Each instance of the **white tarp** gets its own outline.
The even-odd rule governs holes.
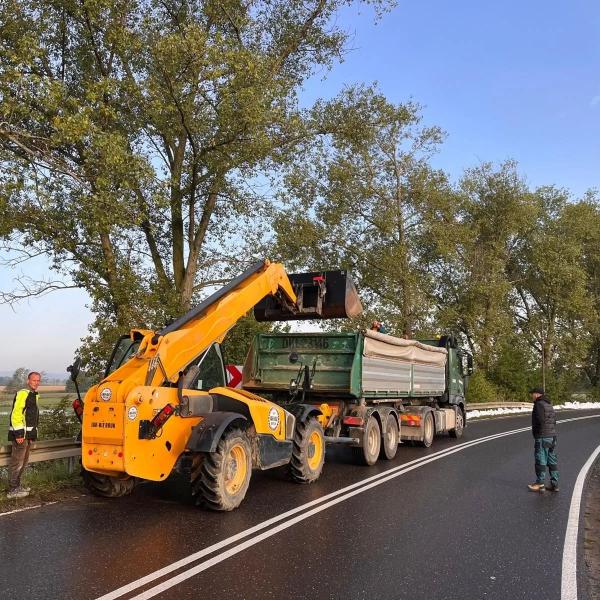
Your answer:
[[[443,367],[446,365],[447,355],[447,350],[444,348],[431,346],[414,340],[409,340],[395,337],[370,330],[364,332],[365,337],[363,354],[367,357],[372,358],[380,358],[402,362]]]

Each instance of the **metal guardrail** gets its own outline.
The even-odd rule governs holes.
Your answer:
[[[467,404],[466,408],[467,412],[474,410],[482,410],[500,408],[528,408],[532,409],[533,405],[531,402],[492,402],[488,403],[473,403]]]
[[[47,461],[64,458],[79,457],[81,450],[81,442],[75,441],[71,438],[59,439],[33,442],[30,449],[29,463]],[[479,403],[467,405],[467,411],[500,408],[527,407],[532,407],[532,403],[518,402],[497,402],[495,403]],[[0,446],[0,467],[8,466],[9,460],[11,453],[11,445]]]
[[[39,462],[65,458],[70,458],[79,456],[81,452],[81,442],[72,440],[73,438],[60,439],[41,441],[36,441],[31,444],[29,462]],[[11,452],[11,446],[0,446],[0,467],[8,465]]]

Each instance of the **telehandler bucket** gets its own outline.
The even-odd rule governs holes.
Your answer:
[[[254,315],[257,321],[276,321],[345,318],[357,316],[362,312],[362,306],[357,291],[349,274],[343,270],[335,270],[287,275],[297,295],[297,310],[291,311],[279,303],[275,297],[269,296],[260,301],[254,308]]]

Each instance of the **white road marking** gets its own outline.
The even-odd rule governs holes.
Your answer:
[[[1,517],[13,514],[30,510],[35,509],[54,504],[58,504],[58,501],[53,501],[51,502],[45,502],[47,503],[37,505],[29,506],[2,513],[0,513],[0,517]]]
[[[578,595],[577,588],[577,547],[580,512],[583,488],[587,474],[600,453],[600,446],[598,446],[586,462],[580,471],[575,484],[570,506],[564,545],[562,563],[561,600],[577,600]]]
[[[139,600],[151,598],[162,592],[260,542],[328,508],[417,468],[473,446],[507,436],[529,431],[530,426],[484,437],[443,450],[430,455],[393,468],[340,489],[322,497],[281,514],[175,562],[100,597],[96,600],[114,600],[178,569],[202,558],[306,509],[316,505],[320,505],[236,546],[201,563],[192,568],[157,585],[136,596],[130,600]],[[600,417],[600,414],[556,421],[561,423]],[[327,502],[331,498],[335,498]]]
[[[0,512],[0,517],[1,517],[21,512],[34,509],[42,508],[46,506],[57,504],[65,500],[75,499],[87,497],[84,495],[78,495],[76,496],[71,496],[67,498],[64,498],[61,500],[45,502],[41,504],[37,505],[29,506],[1,513]]]
[[[97,600],[114,600],[159,578],[261,530],[316,505],[320,506],[302,514],[266,532],[195,567],[178,576],[184,578],[157,591],[154,595],[231,556],[311,516],[362,492],[377,486],[414,469],[449,455],[488,441],[509,435],[529,431],[530,426],[506,432],[502,432],[460,444],[390,469],[340,489],[281,514],[199,551],[98,598]],[[175,577],[134,598],[150,598],[146,594],[172,581]],[[207,565],[197,571],[202,565]]]
[[[391,472],[413,464],[419,463],[429,457],[447,453],[450,449],[446,449],[427,456],[417,459],[342,488],[276,516],[201,550],[120,588],[97,599],[98,600],[113,600],[123,595],[182,567],[246,537],[297,513],[343,493],[361,486],[371,481],[376,480],[387,475]],[[472,444],[472,441],[461,445],[460,447]]]
[[[588,419],[600,417],[600,415],[590,415],[592,416],[576,417],[567,419],[559,420],[558,419],[557,424],[559,423],[563,423],[575,421]]]

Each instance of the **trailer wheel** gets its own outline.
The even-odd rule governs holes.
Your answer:
[[[250,443],[245,432],[238,428],[232,428],[225,431],[214,453],[200,453],[201,459],[193,461],[197,467],[193,468],[191,476],[192,494],[197,505],[216,511],[229,511],[237,508],[245,497],[250,481],[252,468]]]
[[[420,444],[424,447],[429,447],[432,445],[435,431],[433,416],[432,412],[427,412],[424,418],[424,426],[423,424],[424,432],[423,439]]]
[[[81,474],[85,488],[93,494],[102,497],[121,497],[131,494],[135,486],[136,482],[135,477],[128,477],[122,478],[112,477],[95,473],[82,468]]]
[[[449,433],[450,437],[457,438],[462,437],[464,430],[464,416],[462,408],[459,407],[456,414],[456,427],[450,430]]]
[[[389,413],[386,422],[385,432],[383,436],[379,457],[384,459],[391,460],[395,457],[398,448],[399,432],[398,424],[395,417],[392,413]]]
[[[293,481],[303,484],[308,484],[315,481],[320,477],[323,467],[325,455],[325,442],[323,429],[321,425],[315,417],[310,418],[298,423],[294,435],[292,457],[288,467],[290,476]]]
[[[377,420],[372,414],[367,421],[363,438],[363,446],[358,448],[352,448],[356,460],[359,464],[363,464],[369,466],[374,465],[379,456],[381,445],[381,430]]]

